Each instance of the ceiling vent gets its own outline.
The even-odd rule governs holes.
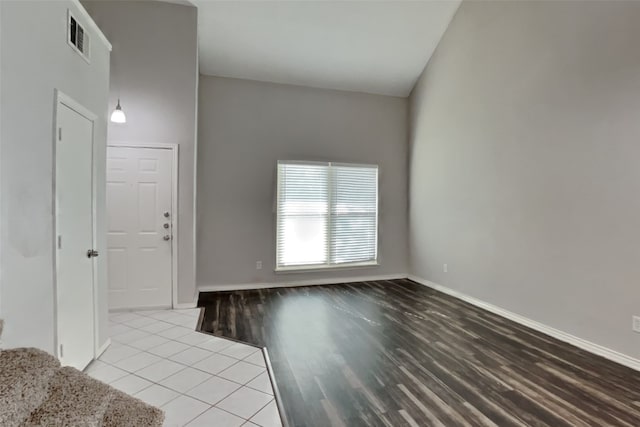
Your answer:
[[[72,14],[70,10],[68,12],[68,21],[67,42],[73,49],[75,51],[89,63],[89,53],[90,44],[89,35],[85,30],[85,29]]]

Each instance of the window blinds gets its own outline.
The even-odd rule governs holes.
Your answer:
[[[281,269],[334,267],[351,264],[374,263],[377,259],[377,218],[378,166],[324,163],[278,162],[277,225],[277,268]]]

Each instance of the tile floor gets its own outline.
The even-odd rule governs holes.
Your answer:
[[[195,331],[200,309],[111,313],[110,318],[110,333],[112,345],[85,370],[92,376],[165,411],[165,426],[214,427],[259,426],[272,427],[282,426],[262,352],[257,348]]]

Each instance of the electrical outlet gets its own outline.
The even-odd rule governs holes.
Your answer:
[[[256,270],[261,270],[262,268],[262,261],[256,261]]]
[[[448,264],[443,264],[443,272],[446,273],[448,272]]]
[[[633,331],[640,333],[640,316],[632,316],[632,327]]]

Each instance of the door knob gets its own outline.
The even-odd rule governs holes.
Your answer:
[[[163,228],[168,229],[170,225],[169,223],[164,223],[163,226]]]
[[[163,215],[165,218],[169,218],[170,217],[170,213],[167,211],[165,211]]]
[[[87,257],[90,258],[97,257],[99,254],[100,253],[96,250],[90,249],[86,252]]]
[[[171,240],[171,236],[169,235],[165,235],[163,238],[163,240],[167,241]]]

